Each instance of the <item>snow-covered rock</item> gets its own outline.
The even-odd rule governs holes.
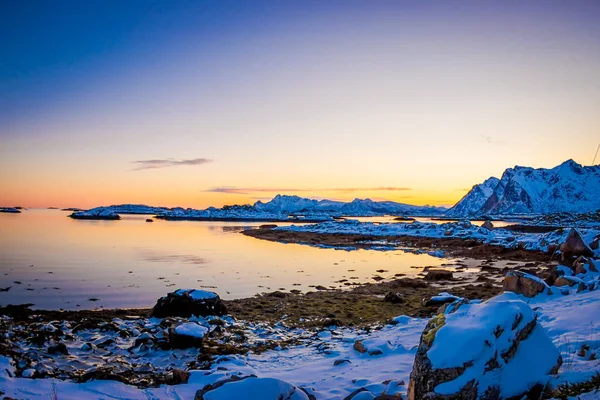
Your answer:
[[[234,376],[231,378],[208,386],[198,391],[195,396],[194,400],[218,400],[241,399],[280,400],[309,400],[308,396],[305,392],[291,384],[281,380],[272,378],[261,378],[253,377],[239,378]]]
[[[551,169],[523,167],[519,166],[505,170],[500,180],[493,178],[486,180],[483,184],[477,185],[452,208],[448,212],[449,216],[460,217],[487,215],[544,214],[562,212],[570,212],[583,213],[600,209],[600,165],[594,166],[583,166],[569,159],[558,166]]]
[[[594,251],[587,245],[579,232],[575,229],[571,229],[568,235],[563,243],[559,247],[563,261],[568,260],[572,258],[576,258],[580,256],[589,257],[594,255]]]
[[[152,311],[152,316],[160,318],[173,316],[188,317],[194,315],[198,316],[223,315],[227,313],[226,307],[216,293],[202,290],[192,289],[179,289],[158,299]]]
[[[168,347],[175,349],[184,349],[192,347],[200,348],[202,344],[204,336],[208,333],[208,328],[195,322],[187,322],[178,325],[169,330],[169,336]]]
[[[559,352],[537,321],[535,313],[526,303],[513,293],[505,293],[482,303],[464,303],[445,314],[440,314],[431,319],[422,334],[409,384],[408,399],[436,399],[459,398],[466,400],[520,398],[533,391],[539,392],[545,388],[552,376],[558,372],[562,359]]]
[[[506,275],[503,284],[503,290],[512,292],[518,294],[522,294],[527,297],[533,297],[541,293],[552,294],[551,290],[544,280],[536,276],[519,271],[509,271]]]

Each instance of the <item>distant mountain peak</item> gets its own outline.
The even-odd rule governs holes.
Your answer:
[[[448,211],[448,215],[459,217],[474,216],[490,214],[543,214],[559,212],[586,212],[600,209],[600,166],[583,166],[570,159],[551,169],[517,166],[505,170],[500,181],[496,178],[489,178],[481,184],[475,186],[453,207]]]

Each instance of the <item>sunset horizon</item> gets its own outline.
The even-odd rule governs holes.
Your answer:
[[[590,165],[600,129],[595,106],[600,103],[600,84],[595,71],[600,70],[600,29],[594,21],[600,6],[587,0],[570,4],[556,1],[485,3],[466,1],[456,3],[366,2],[174,2],[170,7],[161,1],[117,3],[59,1],[55,3],[6,3],[1,16],[5,62],[0,68],[0,183],[0,205],[31,207],[88,207],[124,203],[137,203],[198,208],[251,203],[281,194],[348,201],[358,197],[414,204],[453,205],[474,185],[515,165],[551,168],[570,158],[583,165]]]

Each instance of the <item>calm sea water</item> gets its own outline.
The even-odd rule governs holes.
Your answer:
[[[374,275],[389,277],[397,273],[413,274],[420,271],[410,267],[436,266],[448,261],[429,256],[394,251],[382,252],[369,250],[345,251],[263,241],[242,235],[240,231],[261,224],[232,222],[160,221],[145,223],[146,216],[123,215],[121,221],[87,221],[70,219],[64,211],[31,209],[18,214],[0,213],[0,288],[11,288],[0,293],[0,305],[26,303],[35,303],[35,308],[52,309],[78,309],[152,306],[157,298],[177,288],[209,288],[227,299],[248,297],[265,291],[298,289],[304,291],[313,290],[309,285],[342,286],[339,280],[348,279],[353,282],[371,282]],[[377,273],[381,268],[388,272]]]

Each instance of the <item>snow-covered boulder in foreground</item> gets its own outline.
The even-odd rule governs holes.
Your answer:
[[[309,400],[309,396],[305,392],[291,384],[281,380],[272,378],[262,378],[252,377],[240,378],[233,376],[231,378],[206,387],[196,393],[194,400],[218,400],[241,399],[280,400]]]
[[[445,399],[449,398],[472,399],[496,399],[519,398],[541,392],[547,385],[552,375],[556,374],[562,362],[560,353],[537,321],[534,311],[514,293],[505,293],[482,303],[464,303],[448,309],[447,314],[439,314],[431,319],[422,334],[410,379],[407,399]]]
[[[197,289],[179,289],[174,292],[169,293],[165,296],[158,299],[157,304],[153,307],[152,316],[160,318],[175,316],[184,317],[189,317],[193,315],[202,316],[216,315],[220,316],[227,313],[226,307],[216,293]]]

